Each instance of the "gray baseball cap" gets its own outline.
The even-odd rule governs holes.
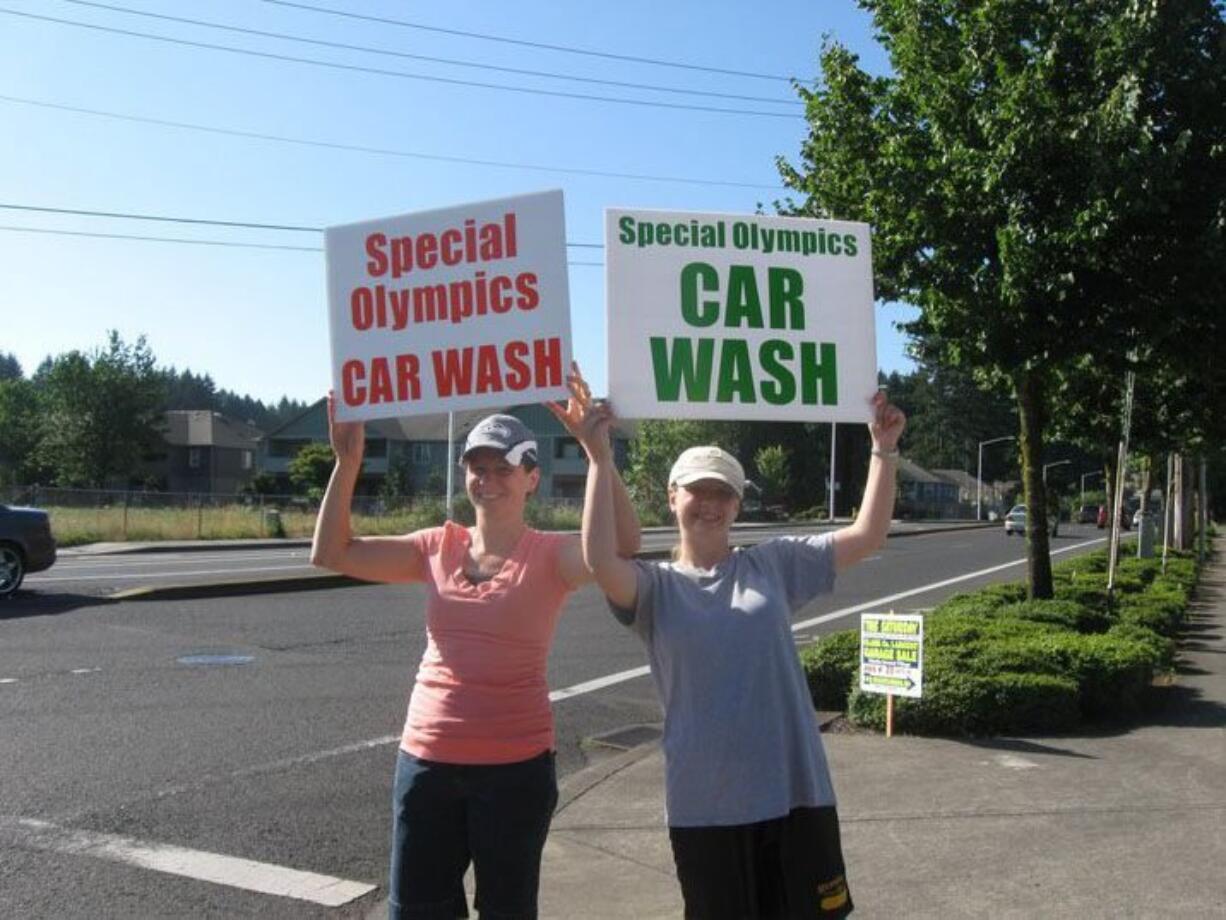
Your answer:
[[[503,453],[507,461],[513,465],[527,464],[538,465],[537,444],[534,433],[518,418],[505,414],[495,414],[482,419],[469,433],[466,439],[461,459],[465,460],[472,451],[484,448],[494,449]]]

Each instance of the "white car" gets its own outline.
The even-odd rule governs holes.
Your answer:
[[[1004,529],[1007,537],[1015,534],[1024,535],[1026,529],[1027,511],[1025,505],[1020,504],[1014,506],[1005,517],[1004,522]]]
[[[1016,534],[1025,536],[1027,524],[1027,510],[1025,504],[1018,504],[1011,509],[1004,519],[1004,528],[1007,537]],[[1057,532],[1058,524],[1055,515],[1050,515],[1048,521],[1048,532],[1054,536]]]

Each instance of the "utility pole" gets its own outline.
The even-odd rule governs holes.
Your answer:
[[[1107,589],[1109,597],[1113,595],[1120,533],[1120,518],[1122,511],[1125,471],[1128,452],[1135,380],[1135,373],[1131,370],[1126,373],[1122,436],[1119,444],[1114,498],[1112,506],[1111,532]]]
[[[831,439],[829,485],[829,509],[828,516],[831,523],[833,523],[835,515],[835,501],[836,479],[835,465],[836,461],[836,445],[837,423],[832,421],[831,426]]]
[[[453,520],[453,498],[454,470],[455,466],[454,457],[454,411],[448,411],[448,420],[447,448],[446,467],[446,487],[445,516],[448,521]]]

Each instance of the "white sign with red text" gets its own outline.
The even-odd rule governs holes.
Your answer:
[[[333,381],[338,419],[355,421],[501,406],[563,397],[571,355],[570,316],[562,192],[551,191],[327,228],[325,235]]]

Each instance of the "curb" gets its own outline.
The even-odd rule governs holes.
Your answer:
[[[106,600],[119,601],[186,600],[311,590],[321,590],[375,584],[345,575],[331,573],[321,573],[316,575],[294,576],[247,581],[228,581],[211,583],[140,587],[121,591],[105,596]]]

